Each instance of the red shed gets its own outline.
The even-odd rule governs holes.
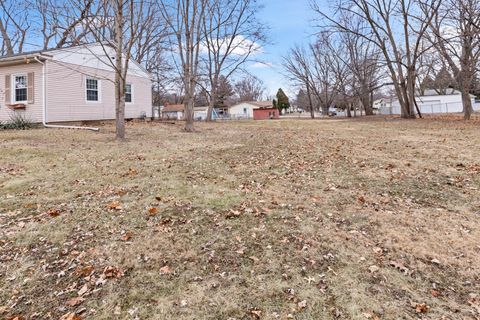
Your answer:
[[[253,116],[254,120],[264,120],[275,119],[279,119],[279,110],[276,108],[262,108],[258,109],[254,109],[253,112]]]

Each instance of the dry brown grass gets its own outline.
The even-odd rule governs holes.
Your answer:
[[[58,319],[63,315],[76,313],[83,319],[381,319],[479,319],[480,254],[480,131],[477,123],[429,119],[410,121],[377,118],[370,120],[243,122],[200,124],[197,134],[181,133],[181,125],[151,124],[129,124],[127,143],[115,143],[111,126],[103,126],[100,133],[43,129],[0,133],[0,317],[22,316],[26,319]]]

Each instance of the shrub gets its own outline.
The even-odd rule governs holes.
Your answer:
[[[6,130],[10,129],[17,130],[24,130],[29,129],[34,127],[34,123],[29,119],[25,116],[20,114],[16,113],[12,114],[9,121],[4,122],[0,122],[0,130]]]

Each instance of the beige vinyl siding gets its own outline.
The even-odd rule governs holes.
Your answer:
[[[114,79],[114,73],[106,70],[103,70],[55,61],[47,61],[47,122],[54,122],[72,121],[89,120],[106,120],[115,118],[115,107],[114,84],[112,80]],[[147,78],[135,76],[127,76],[127,83],[132,84],[133,92],[133,103],[127,103],[125,108],[126,118],[139,118],[143,112],[149,117],[151,117],[152,94],[151,91],[151,80]],[[99,81],[99,102],[86,101],[86,78],[97,78]]]
[[[0,121],[8,121],[14,114],[18,114],[24,116],[33,122],[42,122],[42,65],[33,61],[29,61],[31,62],[18,65],[0,67]],[[10,99],[6,99],[6,94],[14,95],[14,89],[10,83],[10,90],[6,90],[6,85],[5,81],[7,75],[10,75],[10,81],[12,81],[14,74],[24,74],[28,76],[28,74],[33,74],[33,81],[30,83],[33,87],[33,96],[30,96],[31,92],[28,92],[30,100],[34,102],[27,103],[25,110],[17,110],[13,111],[6,106],[7,102],[14,103]]]

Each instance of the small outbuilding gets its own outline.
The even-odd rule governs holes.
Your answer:
[[[262,120],[279,119],[279,110],[276,108],[270,107],[272,108],[264,108],[254,109],[253,112],[253,116],[254,120]]]

